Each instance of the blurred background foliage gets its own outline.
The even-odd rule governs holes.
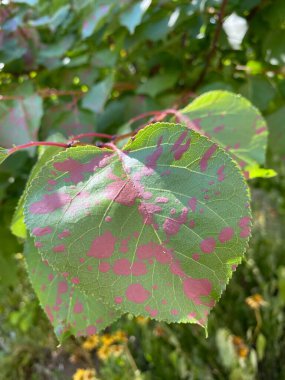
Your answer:
[[[0,145],[7,147],[34,139],[45,140],[58,131],[66,136],[95,131],[110,133],[127,132],[138,124],[130,125],[129,120],[144,112],[185,105],[198,94],[214,89],[225,89],[244,95],[256,105],[267,119],[270,130],[266,164],[278,171],[278,176],[265,180],[250,181],[254,214],[254,229],[249,250],[218,305],[210,315],[209,338],[205,339],[203,331],[192,325],[169,325],[127,315],[117,322],[103,334],[81,341],[70,339],[59,347],[51,327],[39,306],[26,274],[22,246],[9,231],[13,212],[36,157],[36,151],[19,152],[0,166],[0,380],[49,379],[109,379],[186,379],[201,380],[224,379],[237,380],[266,379],[276,380],[285,379],[285,128],[285,0],[143,0],[139,1],[59,0],[0,0]]]

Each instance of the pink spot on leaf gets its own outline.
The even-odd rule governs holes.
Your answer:
[[[212,237],[210,237],[205,239],[200,243],[200,247],[203,252],[209,254],[207,253],[211,253],[215,250],[216,244],[215,239]]]
[[[163,148],[161,145],[163,138],[163,136],[161,136],[158,141],[156,150],[151,154],[146,157],[146,161],[145,162],[147,167],[154,169],[156,168],[158,159],[159,159],[163,152]]]
[[[145,289],[142,285],[138,283],[134,283],[134,284],[129,285],[126,291],[126,295],[127,299],[131,302],[141,304],[139,303],[144,303],[150,296],[151,295],[149,291]]]
[[[58,245],[54,247],[53,246],[53,251],[57,253],[64,252],[65,250],[65,245]]]
[[[224,243],[232,239],[234,235],[234,230],[230,227],[227,227],[223,228],[219,235],[219,241],[222,243]]]
[[[208,166],[208,162],[212,156],[216,151],[217,149],[217,145],[214,144],[205,152],[201,159],[200,164],[200,168],[202,172],[205,172],[207,170]]]
[[[183,145],[182,143],[188,135],[188,131],[184,131],[176,141],[173,146],[171,150],[174,154],[174,159],[177,160],[181,159],[182,155],[189,149],[191,139],[190,138],[186,140],[186,141]]]
[[[42,227],[38,227],[34,228],[32,232],[34,236],[42,236],[48,234],[50,234],[52,231],[51,227],[46,227],[40,228]]]
[[[212,286],[211,282],[207,279],[196,279],[188,277],[183,282],[183,289],[186,296],[188,298],[193,301],[196,305],[200,305],[203,304],[203,300],[201,300],[202,295],[203,296],[207,296],[211,293],[212,287]]]
[[[114,251],[116,240],[116,239],[112,234],[110,231],[107,231],[102,235],[93,240],[91,247],[88,252],[87,255],[92,257],[99,258],[107,258],[111,257]]]
[[[196,211],[197,203],[197,199],[194,197],[193,197],[189,199],[188,204],[189,206],[193,213],[194,212]]]
[[[42,200],[39,201],[32,204],[31,205],[29,209],[32,214],[48,214],[55,211],[56,210],[63,207],[71,202],[72,198],[70,195],[62,193],[54,193],[49,195],[47,194],[43,196]]]
[[[98,266],[99,271],[104,273],[109,271],[110,269],[110,264],[107,262],[101,262]]]

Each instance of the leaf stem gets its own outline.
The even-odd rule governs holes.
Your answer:
[[[116,136],[103,133],[93,132],[89,132],[91,133],[84,133],[80,134],[73,136],[75,135],[70,136],[70,138],[76,140],[87,137],[94,137],[110,139],[111,140],[115,138],[115,137]]]
[[[31,147],[36,146],[55,146],[59,147],[68,148],[69,146],[69,144],[65,143],[49,142],[41,141],[34,141],[36,142],[31,141],[31,142],[13,147],[13,148],[8,149],[8,155],[12,154],[17,151]]]

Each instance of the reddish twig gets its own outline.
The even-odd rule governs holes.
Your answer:
[[[82,138],[89,137],[95,137],[109,139],[111,140],[115,138],[115,136],[103,133],[93,132],[89,132],[91,133],[84,133],[73,136],[73,135],[69,137],[74,140],[78,140]]]
[[[185,123],[186,126],[190,129],[200,132],[199,130],[193,122],[186,116],[179,111],[175,109],[165,109],[167,110],[155,111],[150,111],[139,115],[131,119],[130,119],[129,123],[131,124],[139,120],[150,116],[154,116],[153,121],[154,122],[161,121],[168,115],[174,115],[179,123]],[[117,142],[129,137],[132,137],[137,134],[139,130],[140,130],[145,126],[141,126],[136,129],[135,130],[122,135],[120,135],[114,139],[114,143],[118,143]]]
[[[25,97],[21,96],[0,95],[0,101],[3,100],[23,100],[24,98]]]
[[[67,143],[48,142],[42,141],[34,141],[36,142],[31,141],[31,142],[13,147],[13,148],[8,149],[8,153],[9,155],[12,154],[17,151],[31,147],[36,146],[55,146],[60,147],[67,148],[71,145]]]

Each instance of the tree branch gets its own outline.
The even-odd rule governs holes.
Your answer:
[[[192,87],[193,92],[194,91],[198,88],[205,78],[206,75],[209,69],[210,64],[216,52],[217,47],[219,38],[221,33],[225,11],[228,1],[229,0],[223,0],[219,11],[218,16],[217,24],[213,38],[208,54],[206,56],[205,61],[205,65],[200,75],[197,80]]]

